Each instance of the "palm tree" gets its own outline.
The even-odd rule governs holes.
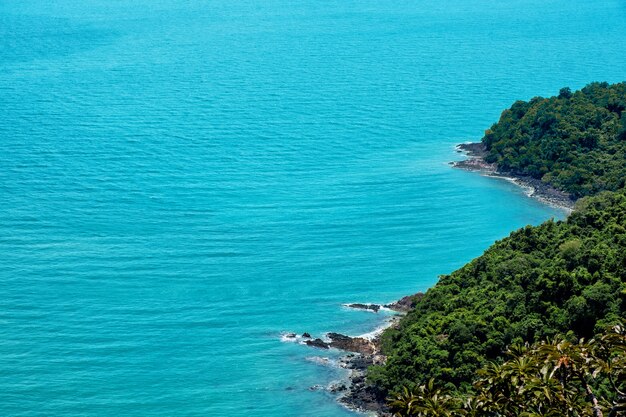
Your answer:
[[[449,394],[447,390],[435,387],[434,379],[430,379],[426,384],[410,390],[405,387],[401,393],[391,398],[390,407],[396,417],[410,417],[414,416],[421,417],[456,417],[464,414],[460,401]]]
[[[411,390],[404,388],[401,393],[390,399],[391,408],[397,417],[457,417],[461,416],[476,417],[581,417],[586,416],[603,417],[608,410],[608,417],[626,417],[626,329],[622,326],[616,326],[596,339],[574,343],[559,337],[534,345],[514,345],[506,351],[509,359],[501,363],[490,363],[478,372],[473,392],[468,395],[452,395],[449,391],[436,387],[433,379]],[[606,386],[612,391],[606,394]],[[606,395],[598,396],[599,391]],[[604,391],[597,388],[604,386]]]

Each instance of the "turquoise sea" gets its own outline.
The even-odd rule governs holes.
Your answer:
[[[453,271],[517,227],[565,216],[562,211],[539,204],[509,182],[451,169],[446,162],[460,158],[453,145],[476,140],[514,100],[554,94],[565,85],[576,89],[595,79],[612,82],[626,80],[626,6],[623,1],[519,0],[400,0],[396,1],[168,0],[6,0],[0,2],[0,416],[351,416],[327,392],[308,389],[342,378],[342,371],[318,364],[312,357],[334,355],[280,340],[282,332],[340,332],[356,335],[380,326],[385,316],[342,308],[345,302],[387,302],[434,285],[439,275]]]

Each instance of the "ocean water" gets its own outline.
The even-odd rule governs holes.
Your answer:
[[[350,416],[323,388],[343,375],[314,359],[336,355],[281,341],[283,331],[360,334],[379,326],[385,316],[342,308],[345,302],[387,302],[434,285],[439,275],[451,272],[518,227],[564,216],[562,211],[539,204],[511,183],[449,168],[448,161],[460,158],[453,145],[476,140],[514,100],[555,94],[562,85],[578,88],[593,80],[626,80],[626,7],[622,1],[514,0],[317,1],[121,0],[0,1],[0,416]]]

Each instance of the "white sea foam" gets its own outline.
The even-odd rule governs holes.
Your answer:
[[[326,366],[334,367],[338,367],[338,364],[337,360],[326,357],[314,356],[311,356],[304,358],[308,361],[319,365]]]
[[[516,178],[504,176],[491,176],[493,177],[502,179],[510,182],[520,187],[528,197],[532,197],[535,193],[535,188],[530,185],[524,183]]]
[[[361,335],[357,336],[368,340],[372,340],[381,335],[386,329],[390,327],[396,323],[397,319],[396,317],[390,317],[381,325],[372,331],[365,333]]]
[[[282,332],[280,336],[281,343],[282,342],[295,343],[301,341],[302,337],[293,332]],[[291,337],[289,336],[294,335],[296,336]]]
[[[390,303],[381,304],[379,303],[363,303],[351,302],[349,303],[343,303],[341,307],[352,310],[356,310],[373,313],[378,313],[382,312],[389,313],[398,313],[390,308],[383,306]],[[378,311],[372,310],[373,309],[354,307],[355,304],[360,304],[366,306],[375,306],[375,305],[379,306]]]

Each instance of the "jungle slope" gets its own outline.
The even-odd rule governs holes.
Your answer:
[[[462,390],[469,388],[477,370],[488,361],[500,358],[507,346],[514,342],[542,340],[558,334],[588,338],[623,319],[626,314],[626,191],[606,192],[580,200],[575,210],[566,221],[549,221],[539,226],[528,226],[497,242],[482,255],[455,272],[445,276],[418,301],[414,310],[401,320],[398,326],[387,330],[382,337],[382,350],[388,357],[386,365],[372,367],[368,373],[369,380],[384,392],[390,392],[434,378],[441,384],[450,383]]]
[[[624,187],[626,183],[626,95],[626,82],[611,85],[595,82],[573,93],[569,88],[561,89],[559,95],[548,98],[536,97],[528,101],[518,101],[502,113],[500,120],[485,132],[482,142],[486,150],[485,161],[496,165],[498,172],[534,178],[569,194],[575,199],[605,190],[615,191]]]
[[[556,97],[518,101],[486,132],[482,142],[486,151],[484,161],[496,165],[499,172],[531,177],[578,199],[575,210],[566,221],[549,221],[537,227],[528,226],[497,242],[482,255],[452,274],[443,276],[416,304],[415,309],[381,336],[381,349],[388,358],[385,365],[369,368],[368,379],[379,392],[379,398],[404,386],[415,386],[432,378],[462,391],[470,389],[476,371],[489,361],[501,359],[507,346],[515,342],[533,342],[561,334],[571,338],[588,338],[626,317],[626,122],[626,84],[593,83],[574,93],[564,87]]]

